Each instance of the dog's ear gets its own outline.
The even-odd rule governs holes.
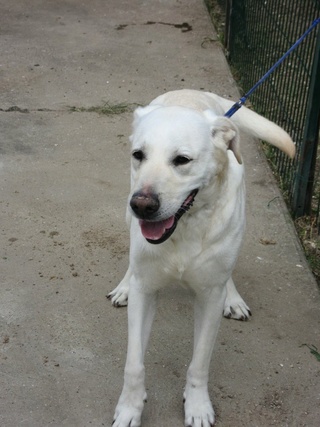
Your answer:
[[[211,124],[211,131],[213,138],[219,138],[223,141],[227,148],[233,152],[235,157],[239,164],[242,164],[242,159],[240,151],[240,147],[239,132],[235,124],[229,119],[225,117],[218,117],[211,111],[205,111],[204,113],[206,117],[210,120]]]
[[[145,107],[138,107],[134,112],[134,121],[137,121],[144,116],[157,109],[161,107],[160,105],[149,105]]]
[[[160,105],[147,105],[149,106],[142,107],[138,107],[134,112],[133,125],[133,129],[135,129],[138,125],[139,121],[145,116],[155,110],[161,107]],[[132,143],[133,139],[133,135],[132,134],[129,138],[129,139]]]

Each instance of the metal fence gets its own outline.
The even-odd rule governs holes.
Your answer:
[[[268,157],[277,173],[283,190],[295,217],[306,215],[316,216],[319,223],[320,197],[320,160],[317,153],[319,137],[320,105],[320,29],[317,27],[250,98],[255,110],[286,129],[296,143],[297,153],[294,161],[287,159],[285,155],[273,149],[266,148]],[[229,59],[240,88],[245,94],[310,26],[320,15],[320,0],[224,0],[218,0],[219,4],[225,3],[226,18],[225,44]]]

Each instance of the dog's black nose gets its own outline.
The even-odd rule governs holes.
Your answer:
[[[152,219],[152,217],[158,210],[160,206],[160,202],[158,196],[152,193],[145,193],[141,191],[134,193],[130,201],[130,205],[133,211],[139,219]]]

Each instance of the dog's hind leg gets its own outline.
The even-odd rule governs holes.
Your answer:
[[[124,382],[123,388],[114,415],[113,427],[137,427],[141,425],[141,414],[147,397],[144,382],[145,374],[144,361],[144,357],[156,308],[156,295],[153,293],[146,293],[140,290],[138,286],[135,286],[135,279],[133,276],[130,281],[130,287],[128,309],[128,346],[127,359],[125,367]]]
[[[195,302],[195,326],[193,355],[191,363],[188,369],[186,386],[184,394],[185,420],[185,426],[192,427],[212,427],[214,424],[214,411],[209,397],[207,383],[208,383],[209,369],[213,347],[217,336],[222,315],[223,307],[226,295],[226,287],[221,285],[215,287],[208,292],[200,293],[196,295]]]
[[[250,309],[244,301],[238,292],[236,288],[232,278],[230,278],[227,283],[226,288],[227,286],[227,294],[225,302],[224,309],[223,313],[224,317],[239,320],[247,320],[251,315]]]
[[[132,274],[130,266],[129,266],[127,271],[124,277],[117,287],[107,295],[107,298],[111,300],[113,306],[118,307],[125,306],[129,303],[128,302],[129,284],[131,275]]]

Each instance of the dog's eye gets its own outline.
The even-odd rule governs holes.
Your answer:
[[[137,160],[141,162],[143,159],[144,161],[145,156],[142,150],[137,150],[132,152],[132,157]]]
[[[181,155],[177,155],[173,160],[173,164],[176,166],[185,165],[192,161],[191,160],[189,157]]]

